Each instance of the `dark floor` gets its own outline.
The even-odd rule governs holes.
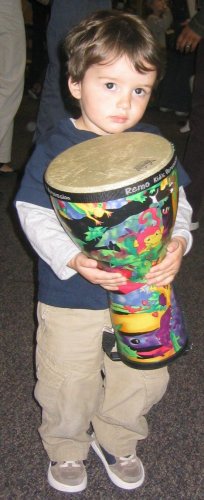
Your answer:
[[[70,495],[57,492],[48,485],[46,478],[48,459],[42,447],[37,428],[40,422],[40,410],[32,397],[35,380],[33,363],[35,331],[34,312],[35,294],[33,274],[34,265],[32,253],[23,238],[12,209],[12,200],[19,181],[15,175],[9,178],[0,177],[1,234],[0,243],[1,265],[0,313],[1,323],[1,372],[0,399],[2,435],[1,461],[3,468],[0,478],[1,485],[0,496],[2,500],[24,499],[29,500],[53,500],[71,498],[102,500],[108,499],[119,500],[127,499],[144,500],[177,500],[186,499],[197,500],[204,499],[204,440],[203,436],[204,420],[204,402],[203,398],[204,378],[204,362],[203,333],[204,317],[203,294],[203,277],[204,215],[202,215],[200,231],[195,234],[193,250],[184,260],[182,269],[176,281],[177,287],[186,317],[188,327],[194,346],[190,354],[181,358],[170,367],[171,379],[168,391],[163,399],[150,413],[148,417],[150,431],[148,439],[140,444],[138,452],[143,461],[146,472],[146,481],[138,491],[127,492],[116,487],[109,480],[98,458],[90,451],[87,467],[88,473],[88,489],[83,493]],[[34,119],[37,111],[37,104],[25,95],[16,119],[13,152],[13,162],[20,174],[30,150],[32,134],[26,130],[27,122]],[[153,109],[146,114],[146,120],[159,125],[167,138],[175,142],[181,160],[187,136],[179,133],[179,124],[172,113],[164,115]]]

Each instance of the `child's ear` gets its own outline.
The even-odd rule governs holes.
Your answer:
[[[81,97],[81,86],[80,82],[74,82],[70,76],[68,80],[68,85],[70,92],[74,98],[79,100]]]

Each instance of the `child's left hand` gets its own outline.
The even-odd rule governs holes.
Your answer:
[[[150,285],[162,286],[170,284],[174,279],[180,268],[182,258],[186,248],[186,242],[184,238],[175,236],[170,242],[167,247],[167,252],[165,257],[162,262],[152,267],[148,273],[146,274],[147,284]]]

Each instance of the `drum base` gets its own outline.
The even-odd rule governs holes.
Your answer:
[[[132,362],[129,360],[124,356],[117,352],[112,352],[108,354],[110,358],[114,361],[121,361],[125,364],[134,369],[145,370],[157,369],[161,368],[170,364],[181,356],[187,354],[192,348],[192,346],[187,339],[186,343],[185,344],[180,351],[175,354],[174,356],[168,358],[163,361],[155,362],[148,362],[148,359],[145,363],[144,361],[140,362]]]

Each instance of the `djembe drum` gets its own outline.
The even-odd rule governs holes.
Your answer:
[[[161,367],[179,356],[186,349],[187,339],[181,311],[176,300],[172,286],[148,286],[145,277],[150,268],[162,260],[166,252],[166,247],[171,237],[177,210],[178,190],[176,160],[173,146],[165,139],[152,134],[127,132],[122,134],[109,135],[96,138],[74,146],[61,154],[52,161],[45,174],[45,184],[50,196],[56,214],[65,230],[86,255],[97,260],[100,268],[113,272],[119,272],[127,277],[127,284],[119,287],[119,291],[110,293],[110,307],[112,323],[116,339],[117,349],[121,360],[132,367],[145,369]]]

